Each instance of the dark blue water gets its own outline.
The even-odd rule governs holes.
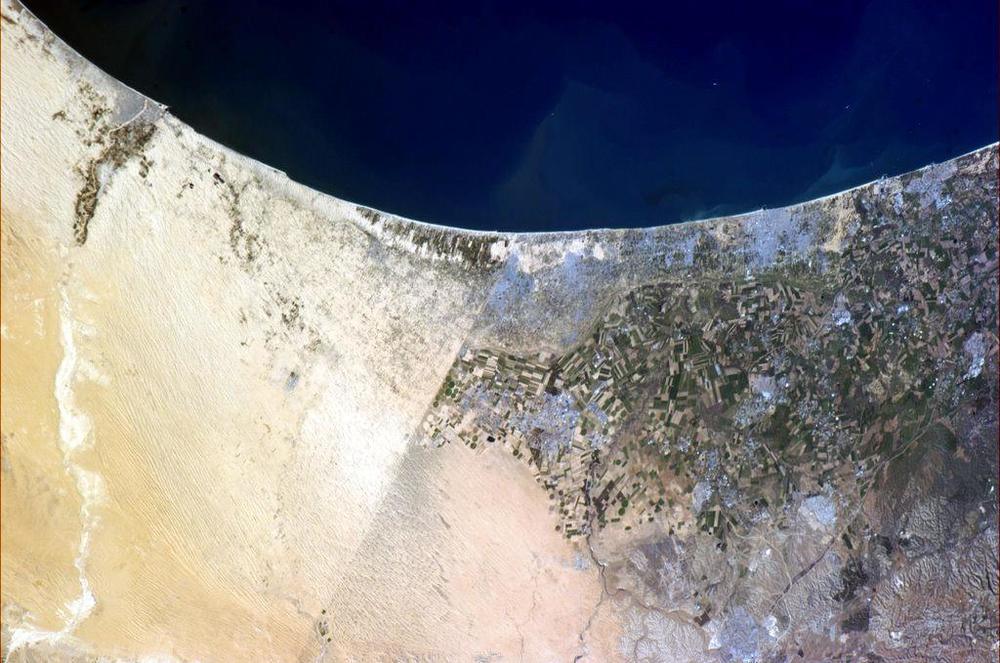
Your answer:
[[[652,225],[792,203],[952,157],[997,140],[997,0],[910,2],[896,0],[659,2],[628,10],[615,2],[267,2],[219,0],[92,0],[85,2],[26,0],[26,4],[75,49],[116,77],[163,103],[194,128],[247,155],[286,171],[292,178],[343,198],[425,221],[480,229],[545,230]]]

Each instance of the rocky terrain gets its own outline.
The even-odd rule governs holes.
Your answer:
[[[83,62],[14,0],[3,0],[2,13],[2,642],[5,660],[282,661],[991,661],[997,659],[998,146],[793,207],[657,228],[548,234],[492,234],[426,225],[325,196],[200,136],[158,105]]]

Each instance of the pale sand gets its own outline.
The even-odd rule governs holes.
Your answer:
[[[410,251],[403,240],[376,240],[353,206],[330,199],[309,202],[310,193],[265,168],[222,149],[165,115],[143,155],[152,163],[144,179],[136,157],[103,178],[86,245],[72,244],[74,205],[88,162],[101,152],[87,120],[102,96],[110,110],[103,131],[129,121],[142,106],[136,97],[76,58],[7,1],[3,34],[3,588],[5,648],[49,656],[73,651],[135,659],[158,656],[186,660],[335,660],[411,654],[443,659],[495,654],[532,660],[568,660],[581,650],[579,636],[601,594],[596,567],[574,564],[581,551],[555,533],[547,499],[524,465],[502,456],[486,457],[462,448],[423,450],[409,441],[481,307],[486,280]],[[248,264],[237,259],[230,245],[232,190],[240,190],[239,213],[260,237],[260,255]]]
[[[608,298],[688,260],[698,240],[712,239],[717,255],[768,259],[776,252],[775,229],[794,227],[798,239],[787,255],[812,256],[818,247],[839,252],[849,234],[853,205],[847,194],[788,208],[665,228],[538,235],[497,235],[438,228],[375,212],[312,191],[193,132],[158,106],[86,64],[12,0],[2,0],[2,335],[2,634],[6,660],[287,661],[396,660],[616,661],[655,645],[664,661],[710,660],[708,631],[693,627],[693,616],[659,608],[642,611],[623,597],[643,588],[611,583],[609,596],[586,539],[569,542],[559,534],[552,504],[525,464],[496,449],[422,446],[421,423],[462,346],[499,347],[511,352],[565,348],[588,330]],[[663,537],[654,524],[593,538],[601,559],[625,558],[640,537]],[[487,314],[507,268],[528,290],[509,310]],[[121,136],[150,135],[148,142],[115,152]],[[561,274],[585,255],[593,272]],[[88,222],[84,245],[77,238],[81,218]]]

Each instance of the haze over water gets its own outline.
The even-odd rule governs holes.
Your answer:
[[[393,3],[99,0],[84,3],[26,0],[26,5],[75,49],[114,76],[170,107],[175,115],[217,141],[279,169],[299,181],[342,198],[420,220],[477,229],[532,231],[655,225],[789,204],[944,160],[997,140],[997,6],[994,0],[951,3],[880,0],[829,2],[678,2],[625,11],[611,2],[533,3]]]

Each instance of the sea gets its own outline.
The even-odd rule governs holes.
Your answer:
[[[61,38],[108,73],[163,104],[202,134],[282,171],[301,183],[357,203],[427,222],[481,230],[543,231],[660,225],[792,204],[953,157],[998,140],[998,9],[996,0],[680,1],[669,2],[413,1],[91,0],[22,0]]]

